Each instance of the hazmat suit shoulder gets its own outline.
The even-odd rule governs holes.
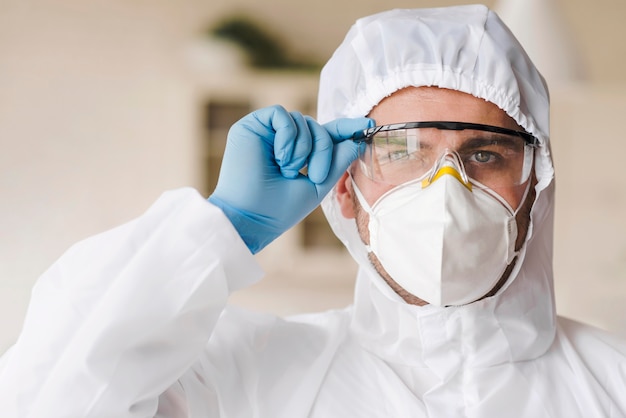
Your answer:
[[[190,188],[166,193],[142,216],[131,222],[78,243],[68,250],[36,283],[21,333],[14,346],[5,353],[0,363],[0,411],[4,417],[129,417],[154,415],[158,404],[158,397],[194,363],[204,348],[231,292],[259,279],[262,273],[250,253],[222,212]]]

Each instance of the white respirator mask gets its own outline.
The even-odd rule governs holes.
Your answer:
[[[488,294],[497,284],[508,266],[518,254],[515,250],[517,234],[516,213],[504,199],[486,187],[472,187],[455,155],[453,150],[444,155],[426,179],[422,178],[410,181],[395,187],[383,195],[370,207],[354,181],[352,185],[360,204],[369,215],[369,242],[368,251],[374,253],[390,277],[408,292],[430,304],[439,306],[462,305],[476,301]],[[528,193],[530,182],[528,184],[522,202]]]

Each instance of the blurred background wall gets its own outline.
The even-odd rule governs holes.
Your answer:
[[[320,0],[311,5],[287,0],[211,0],[133,0],[0,0],[0,331],[0,354],[13,342],[19,333],[34,281],[72,243],[138,216],[166,189],[192,185],[208,196],[214,184],[227,127],[251,109],[276,103],[314,115],[319,65],[328,59],[356,18],[392,7],[430,7],[465,3],[460,1],[342,1]],[[500,11],[551,84],[553,148],[557,173],[555,264],[558,312],[626,336],[626,179],[622,169],[626,140],[621,124],[626,104],[626,29],[626,3],[620,0],[516,0],[485,2]],[[268,274],[260,284],[233,295],[233,303],[282,314],[346,306],[350,302],[355,265],[330,235],[319,210],[257,256]],[[269,50],[283,68],[269,68],[261,62],[249,67],[250,54],[221,38],[207,36],[229,26],[235,16],[270,40]]]

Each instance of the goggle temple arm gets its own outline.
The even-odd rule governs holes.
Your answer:
[[[528,180],[530,176],[531,172],[533,168],[535,148],[537,147],[537,145],[531,144],[526,144],[524,147],[524,158],[521,177],[520,180],[520,184],[522,184]]]

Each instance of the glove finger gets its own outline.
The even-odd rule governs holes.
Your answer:
[[[281,161],[289,160],[293,152],[294,140],[298,132],[298,127],[288,111],[283,107],[279,105],[275,105],[258,110],[252,113],[255,120],[262,125],[262,128],[251,124],[248,128],[251,132],[260,135],[263,140],[270,144],[273,148],[273,156],[279,165]]]
[[[310,131],[306,120],[304,116],[298,112],[292,112],[289,114],[297,129],[297,134],[290,138],[283,136],[279,136],[277,131],[275,146],[275,150],[279,149],[283,150],[280,156],[276,154],[276,160],[284,177],[291,178],[295,178],[299,175],[299,171],[305,166],[311,152],[312,146],[312,140]],[[287,144],[283,144],[282,141],[287,141]]]
[[[308,161],[308,178],[314,183],[321,183],[326,179],[331,165],[333,149],[333,141],[327,130],[318,123],[312,117],[306,117],[308,128],[312,136],[312,149]]]
[[[244,117],[237,123],[232,126],[231,130],[236,129],[241,132],[240,136],[245,132],[251,133],[268,143],[273,144],[277,141],[283,146],[289,146],[289,141],[284,138],[293,138],[297,133],[297,128],[288,111],[279,105],[275,105],[257,110]],[[286,153],[291,154],[290,150],[287,148]]]
[[[323,125],[328,132],[335,143],[343,141],[343,140],[352,138],[355,132],[361,131],[368,128],[375,126],[374,120],[366,117],[362,117],[360,118],[342,118],[334,120]]]
[[[329,192],[349,167],[353,161],[357,159],[359,155],[359,144],[352,141],[345,141],[340,143],[334,144],[331,163],[327,177],[322,183],[316,184],[318,195],[323,196]]]
[[[375,126],[374,119],[363,117],[361,118],[343,118],[332,121],[323,125],[330,135],[334,143],[331,162],[326,179],[322,183],[316,184],[318,194],[323,196],[329,192],[353,161],[357,159],[361,150],[360,144],[345,139],[351,139],[356,132]]]

